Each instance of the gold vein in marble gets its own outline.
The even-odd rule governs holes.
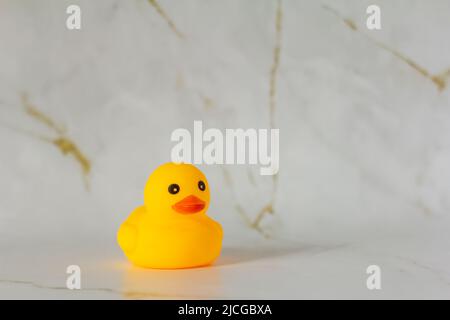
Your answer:
[[[34,119],[42,123],[55,132],[58,136],[55,138],[51,138],[36,136],[42,140],[50,143],[57,147],[64,155],[68,155],[73,157],[81,167],[83,178],[86,188],[89,188],[89,176],[91,169],[91,163],[87,156],[84,154],[73,140],[67,137],[65,127],[56,123],[50,116],[45,114],[39,110],[32,104],[30,102],[27,95],[23,93],[22,98],[22,103],[25,109],[25,112]]]
[[[357,32],[365,37],[368,41],[372,43],[376,46],[388,52],[408,65],[422,76],[432,81],[439,91],[443,91],[447,86],[450,75],[450,69],[436,75],[431,74],[428,70],[413,60],[402,53],[392,48],[370,36],[360,30],[359,29],[354,21],[350,19],[345,17],[339,12],[335,9],[326,5],[323,5],[323,8],[329,11],[341,20],[342,20],[347,27],[353,31]]]
[[[111,294],[115,294],[123,297],[127,299],[150,299],[148,298],[156,299],[173,297],[165,294],[160,294],[156,292],[147,292],[141,291],[121,290],[117,289],[102,287],[94,287],[92,288],[83,288],[79,291],[88,292],[104,293]],[[66,287],[60,286],[43,285],[36,282],[24,280],[6,279],[0,279],[0,284],[13,285],[18,285],[31,287],[37,289],[49,290],[60,291],[66,291],[72,293],[78,290],[71,290]],[[199,296],[192,296],[188,295],[184,296],[177,295],[177,297],[186,299],[193,298],[200,299],[204,299],[207,297]]]
[[[213,99],[209,97],[202,94],[199,94],[201,99],[202,100],[204,109],[208,111],[209,110],[213,109],[215,106],[216,105]]]
[[[441,91],[445,89],[448,83],[448,81],[450,77],[450,67],[449,69],[445,71],[440,74],[434,75],[431,78],[431,79],[436,85],[439,89]]]
[[[166,22],[171,30],[181,39],[185,38],[184,37],[183,33],[180,32],[173,21],[168,15],[165,11],[156,0],[148,0],[148,3],[154,7],[154,8],[157,12]]]
[[[273,61],[270,69],[269,86],[269,120],[271,129],[275,127],[275,115],[277,107],[276,99],[277,93],[277,80],[279,71],[282,42],[283,18],[283,11],[282,0],[278,0],[277,5],[275,19],[275,44],[273,50]],[[265,204],[252,221],[242,208],[238,211],[245,219],[249,227],[261,233],[264,237],[269,238],[270,236],[261,226],[261,224],[267,214],[274,215],[274,207],[278,185],[278,174],[272,175],[272,192],[270,196],[270,200],[266,205]],[[251,173],[248,172],[249,181],[254,184],[254,179],[252,179]]]
[[[71,140],[67,138],[63,137],[59,137],[52,141],[55,146],[57,146],[64,155],[71,155],[77,160],[81,167],[84,175],[87,176],[89,175],[91,168],[90,162],[84,154],[80,150],[78,146]]]
[[[40,111],[33,105],[29,102],[28,96],[24,93],[21,97],[22,103],[24,107],[27,114],[45,125],[59,134],[65,134],[66,130],[65,127],[59,125],[54,122],[51,118]]]
[[[278,0],[277,4],[275,20],[275,45],[273,49],[273,62],[270,70],[269,91],[269,119],[271,128],[275,128],[275,115],[277,107],[276,99],[277,91],[277,80],[279,71],[282,42],[283,20],[283,11],[282,0]],[[251,225],[255,230],[262,230],[261,223],[267,214],[274,215],[274,207],[278,185],[278,174],[272,175],[272,192],[270,196],[270,201],[259,211]]]
[[[276,100],[277,86],[277,79],[279,68],[280,62],[280,58],[282,42],[282,22],[283,16],[282,5],[282,1],[278,0],[277,5],[275,23],[275,45],[273,49],[273,58],[272,65],[270,70],[269,95],[269,108],[270,124],[271,128],[274,128],[275,122]]]
[[[450,285],[450,282],[447,277],[448,277],[446,270],[435,268],[435,267],[428,264],[423,263],[411,257],[409,257],[397,255],[393,257],[397,259],[407,263],[410,263],[416,267],[424,270],[427,271],[432,274],[441,281],[441,282],[446,284],[447,286]]]
[[[273,206],[272,203],[269,203],[261,209],[252,223],[252,226],[255,228],[259,227],[262,220],[266,214],[273,214],[274,212]]]

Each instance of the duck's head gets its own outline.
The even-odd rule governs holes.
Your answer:
[[[205,214],[209,206],[210,198],[209,186],[205,176],[201,171],[191,164],[184,164],[166,163],[157,168],[150,176],[147,182],[144,193],[144,200],[147,210],[153,215],[164,215],[169,217],[173,214],[187,216],[197,214]]]

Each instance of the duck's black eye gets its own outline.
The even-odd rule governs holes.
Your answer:
[[[168,190],[170,194],[177,194],[180,190],[180,188],[178,184],[171,184],[170,186],[169,184]]]
[[[204,182],[200,180],[198,183],[198,187],[201,191],[205,191],[206,187],[205,183]]]

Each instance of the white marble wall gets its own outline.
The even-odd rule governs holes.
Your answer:
[[[0,240],[0,257],[27,250],[45,254],[48,244],[77,243],[79,250],[88,239],[100,239],[103,247],[116,251],[114,236],[118,225],[131,210],[142,202],[142,190],[148,174],[159,164],[170,160],[170,134],[177,127],[192,129],[194,120],[203,120],[205,127],[234,128],[268,128],[272,119],[280,131],[280,169],[276,191],[272,177],[259,177],[258,167],[202,166],[213,188],[210,214],[225,226],[226,244],[233,245],[244,239],[254,239],[258,246],[279,241],[337,246],[372,241],[371,252],[389,247],[393,256],[415,249],[380,239],[406,238],[420,245],[420,252],[429,251],[427,239],[436,251],[427,258],[439,263],[440,276],[450,267],[447,244],[450,202],[450,74],[446,74],[450,68],[450,1],[376,1],[382,9],[382,30],[370,31],[365,26],[365,8],[374,1],[260,1],[160,0],[156,2],[165,13],[161,14],[154,5],[144,0],[58,1],[10,1],[0,0]],[[64,156],[58,146],[48,141],[62,136],[73,142],[90,162],[90,171],[85,174],[73,153]],[[65,8],[70,4],[79,4],[82,10],[82,30],[70,31],[65,28]],[[62,134],[27,113],[21,97],[24,93],[36,108],[67,131]],[[251,227],[246,220],[254,221],[260,209],[273,202],[274,212],[264,216],[257,228]],[[270,88],[273,75],[276,89],[274,116],[270,116]],[[280,42],[280,61],[272,74],[277,38]],[[281,29],[276,32],[277,5],[281,7]],[[234,296],[231,289],[216,296]],[[88,245],[95,248],[99,241],[91,240]],[[337,254],[326,263],[340,260]],[[1,277],[11,278],[6,270]]]

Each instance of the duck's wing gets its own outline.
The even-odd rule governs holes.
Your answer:
[[[213,224],[215,228],[216,228],[221,239],[223,239],[223,229],[221,225],[215,221],[213,220],[214,223]]]
[[[133,211],[124,223],[120,227],[117,235],[117,239],[119,244],[123,251],[128,253],[132,252],[135,248],[137,244],[138,234],[138,225],[141,215],[144,213],[145,209],[144,207],[139,207]]]

